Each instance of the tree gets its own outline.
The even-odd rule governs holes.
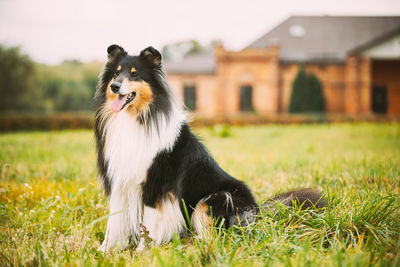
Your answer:
[[[42,78],[43,88],[43,98],[47,112],[60,111],[64,112],[92,110],[93,108],[92,100],[98,79],[98,74],[102,67],[102,62],[95,62],[83,63],[76,60],[66,60],[59,65],[48,66],[44,65],[40,66],[40,77]]]
[[[309,111],[316,112],[324,112],[325,110],[325,101],[322,84],[319,80],[316,75],[312,74],[308,76],[308,88],[310,93],[309,104]]]
[[[292,94],[290,100],[289,111],[290,113],[313,112],[324,112],[325,108],[325,102],[322,85],[316,75],[306,73],[303,66],[301,66],[293,84]]]
[[[294,81],[293,86],[292,93],[290,101],[289,110],[290,113],[296,113],[303,112],[304,110],[304,97],[306,85],[307,76],[303,67],[301,67]]]
[[[19,47],[12,47],[6,48],[0,44],[0,111],[20,111],[37,110],[41,109],[42,104],[40,96],[41,96],[40,84],[35,63],[30,59],[28,55],[22,54]]]

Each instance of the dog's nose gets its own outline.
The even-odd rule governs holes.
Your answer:
[[[111,87],[111,91],[114,93],[118,93],[119,90],[121,86],[121,83],[115,81],[109,86]]]

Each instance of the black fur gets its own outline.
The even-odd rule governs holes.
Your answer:
[[[161,65],[162,56],[161,55],[157,50],[150,46],[142,51],[141,51],[140,55],[141,57],[146,59],[146,63],[153,67],[160,67]]]
[[[108,57],[109,59],[113,59],[115,57],[119,55],[125,55],[127,54],[125,50],[121,47],[119,45],[113,44],[115,45],[110,45],[107,49]]]
[[[183,124],[180,135],[172,151],[169,152],[165,151],[158,154],[148,171],[147,179],[143,186],[143,200],[145,205],[154,207],[166,196],[168,192],[172,192],[179,199],[183,200],[188,209],[189,217],[190,217],[196,204],[203,198],[212,195],[207,204],[213,206],[213,216],[218,217],[224,217],[228,227],[229,218],[239,212],[256,206],[256,202],[250,191],[244,183],[232,177],[221,169],[205,148],[191,132],[187,124]],[[219,196],[217,193],[228,192],[232,194],[234,209],[227,210],[225,206],[225,195]],[[181,211],[184,213],[183,207],[181,202]]]
[[[325,198],[321,198],[321,194],[313,189],[309,188],[300,188],[298,189],[289,191],[278,195],[272,198],[262,205],[267,206],[272,206],[274,202],[278,201],[287,206],[292,207],[294,204],[303,209],[314,208],[321,208],[325,207],[327,203]]]

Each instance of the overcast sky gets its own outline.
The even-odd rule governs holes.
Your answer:
[[[162,0],[158,1],[146,0],[138,1],[116,0],[59,0],[0,0],[0,42],[8,46],[18,45],[36,61],[49,64],[58,63],[65,59],[77,59],[85,61],[106,59],[106,48],[109,44],[116,43],[121,45],[129,52],[133,54],[150,45],[160,49],[166,44],[187,39],[196,39],[204,45],[215,39],[221,40],[228,49],[240,49],[272,28],[291,15],[400,15],[400,0],[272,0],[237,1],[231,0]]]

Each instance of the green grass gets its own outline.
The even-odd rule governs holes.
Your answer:
[[[71,131],[0,134],[0,265],[69,265],[78,266],[94,265],[189,266],[209,265],[216,266],[357,266],[373,265],[386,266],[400,265],[400,124],[335,124],[330,125],[257,126],[225,128],[223,137],[214,129],[195,129],[222,167],[234,176],[243,180],[251,187],[259,203],[279,192],[298,187],[313,187],[325,192],[329,201],[329,208],[322,212],[291,210],[279,206],[277,214],[263,213],[255,224],[245,228],[237,228],[226,231],[214,230],[209,238],[201,240],[196,237],[183,239],[175,238],[173,242],[141,252],[130,250],[103,255],[96,250],[102,240],[107,218],[107,203],[96,176],[93,133],[89,131]]]

